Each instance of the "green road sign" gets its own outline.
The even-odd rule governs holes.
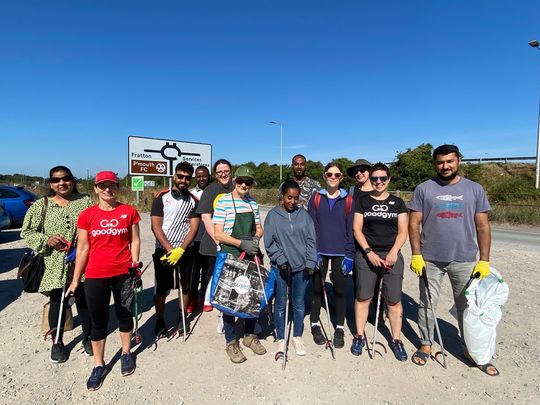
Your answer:
[[[131,177],[131,185],[132,191],[144,191],[144,176],[135,176]]]

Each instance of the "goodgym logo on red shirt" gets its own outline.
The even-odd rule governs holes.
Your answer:
[[[125,228],[118,228],[120,222],[116,219],[102,219],[99,223],[101,229],[93,230],[90,232],[93,237],[101,235],[110,235],[115,236],[127,233],[129,229]]]

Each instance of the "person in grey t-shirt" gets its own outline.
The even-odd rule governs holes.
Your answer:
[[[458,175],[458,171],[461,161],[461,154],[455,145],[441,145],[434,150],[433,157],[437,177],[424,182],[417,186],[410,203],[409,234],[412,253],[411,270],[420,276],[425,270],[435,308],[436,308],[444,275],[448,274],[453,290],[454,300],[458,314],[459,331],[463,337],[463,312],[466,306],[464,291],[466,285],[472,275],[482,278],[489,274],[489,260],[491,237],[488,213],[491,209],[484,190],[481,185]],[[421,366],[425,365],[429,357],[434,339],[434,319],[431,314],[424,284],[420,282],[420,301],[418,311],[418,321],[421,345],[411,358],[414,363]],[[488,375],[498,375],[498,370],[491,364],[477,366]],[[464,355],[470,359],[465,348]]]

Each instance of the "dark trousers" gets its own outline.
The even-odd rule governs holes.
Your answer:
[[[77,313],[81,324],[83,340],[87,340],[89,337],[91,328],[88,310],[84,288],[84,283],[81,283],[75,293]],[[62,289],[52,289],[49,296],[50,302],[49,313],[48,315],[49,325],[51,329],[56,328],[58,320],[62,295]],[[61,325],[59,333],[59,342],[63,341],[64,326],[66,314],[64,309],[62,313]],[[66,303],[65,299],[63,303]]]
[[[310,318],[310,322],[315,323],[319,321],[323,297],[322,284],[326,278],[327,271],[330,263],[332,270],[330,277],[333,286],[336,321],[336,325],[344,325],[345,320],[346,306],[347,278],[341,271],[341,264],[344,257],[323,256],[320,272],[315,272],[312,282],[312,304]]]

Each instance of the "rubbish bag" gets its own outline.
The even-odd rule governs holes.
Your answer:
[[[501,275],[495,268],[490,267],[490,275],[481,280],[477,279],[473,279],[466,290],[465,295],[469,306],[464,310],[463,320],[464,338],[466,346],[471,358],[479,365],[484,365],[490,362],[495,352],[496,344],[496,327],[502,317],[502,309],[508,298],[509,292],[508,286],[504,281]]]

